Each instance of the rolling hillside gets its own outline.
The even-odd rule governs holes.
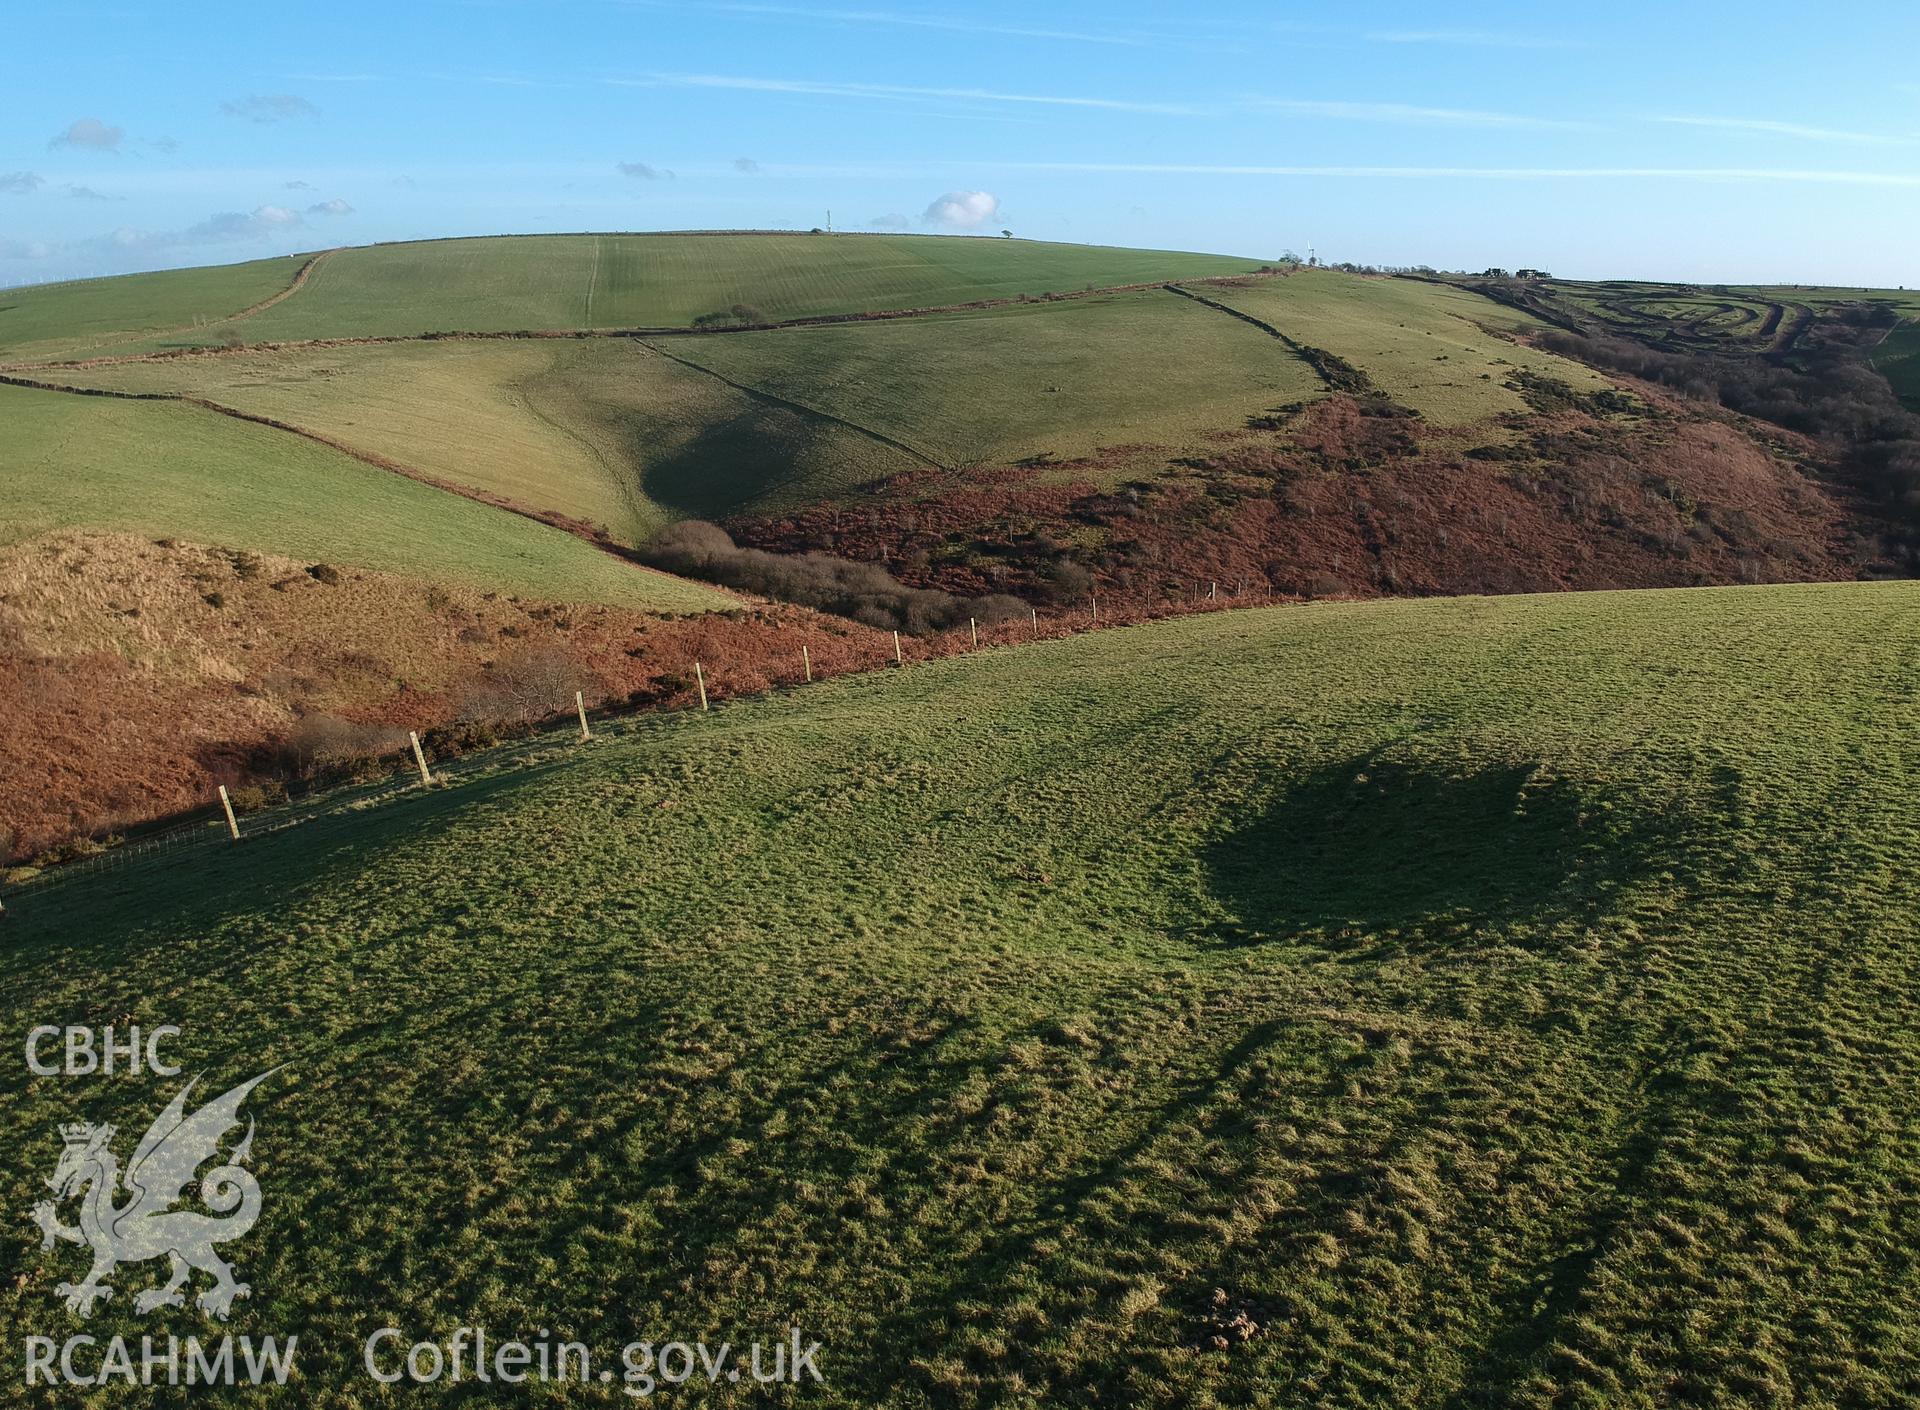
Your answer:
[[[186,336],[205,323],[235,315],[285,294],[298,277],[304,258],[277,258],[241,263],[0,290],[0,362],[27,361],[112,351],[163,332]]]
[[[1172,252],[933,237],[716,234],[505,237],[331,251],[311,257],[18,291],[0,309],[1,574],[31,586],[0,605],[0,634],[34,647],[0,662],[0,706],[25,721],[6,762],[50,780],[42,812],[15,814],[10,844],[127,826],[206,800],[216,778],[275,778],[287,738],[312,715],[358,730],[477,728],[504,670],[546,685],[506,691],[536,716],[588,697],[645,704],[684,689],[683,640],[647,634],[646,619],[707,611],[747,616],[740,654],[788,668],[792,618],[762,616],[761,595],[875,630],[928,631],[1024,613],[1077,619],[1096,593],[1123,616],[1253,591],[1300,598],[1835,580],[1883,570],[1878,526],[1826,451],[1779,429],[1549,351],[1567,305],[1532,309],[1496,290]],[[150,590],[180,609],[81,663],[103,635],[74,626]],[[118,784],[56,765],[132,712],[151,714],[121,740]],[[284,559],[269,586],[343,573],[352,590],[263,597],[220,563]],[[716,520],[741,548],[680,554],[660,536],[683,520]],[[65,713],[38,708],[49,677],[86,669],[93,683]],[[394,631],[382,598],[418,608],[419,636]],[[642,567],[646,559],[729,585],[744,597]],[[1626,296],[1600,285],[1580,293],[1598,317]]]
[[[360,462],[327,446],[184,404],[130,402],[0,386],[0,545],[20,544],[48,531],[81,528],[140,533],[363,567],[552,599],[602,601],[627,607],[685,611],[728,605],[729,599],[707,587],[626,565],[567,533]]]
[[[1920,1376],[1913,1247],[1920,1236],[1920,1010],[1913,995],[1920,595],[1910,583],[1301,606],[1206,616],[980,654],[636,723],[512,769],[108,881],[10,901],[0,1004],[185,1026],[176,1059],[223,1082],[288,1063],[253,1099],[265,1208],[234,1330],[297,1332],[311,1403],[384,1404],[355,1368],[369,1329],[554,1328],[603,1352],[660,1329],[739,1344],[798,1326],[824,1346],[813,1404],[1316,1406],[1900,1402]],[[29,1076],[0,1115],[7,1208],[31,1205],[71,1089]],[[15,1326],[47,1307],[57,1269],[40,1261],[0,1285],[0,1315]],[[147,1089],[101,1083],[92,1114],[139,1129]],[[151,1330],[118,1298],[87,1329],[102,1336]],[[507,1403],[510,1387],[466,1385],[476,1403]]]
[[[775,320],[926,307],[1250,271],[1260,262],[1222,256],[1001,240],[878,235],[615,235],[502,237],[424,242],[333,251],[316,261],[297,295],[256,313],[243,313],[286,287],[301,265],[287,260],[106,280],[11,295],[0,315],[0,357],[33,360],[217,344],[234,337],[250,342],[419,335],[430,332],[681,327],[742,302]]]

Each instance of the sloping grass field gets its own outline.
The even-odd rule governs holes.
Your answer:
[[[913,456],[849,427],[747,394],[638,341],[593,339],[383,344],[369,347],[298,349],[116,365],[56,373],[62,383],[136,391],[179,391],[316,431],[446,480],[596,523],[628,542],[639,542],[676,518],[713,516],[743,506],[779,508],[783,490],[796,489],[799,501],[841,492],[920,464]]]
[[[624,563],[568,533],[354,460],[339,451],[271,428],[249,425],[191,405],[75,396],[0,385],[0,542],[18,542],[58,528],[121,530],[376,569],[560,601],[598,601],[646,609],[697,611],[733,603],[731,598],[707,587]]]
[[[509,771],[224,849],[193,870],[150,867],[14,905],[0,949],[0,1004],[26,1022],[181,1024],[176,1059],[226,1085],[285,1062],[250,1101],[265,1209],[258,1231],[229,1250],[252,1289],[231,1330],[300,1335],[300,1404],[392,1404],[360,1371],[361,1342],[379,1326],[442,1342],[456,1326],[580,1339],[604,1355],[632,1340],[818,1338],[825,1381],[793,1402],[847,1406],[1898,1404],[1920,1383],[1920,990],[1916,990],[1920,590],[1891,584],[1347,604],[1220,614],[1000,651],[642,722]],[[24,1077],[0,1110],[5,1208],[30,1207],[74,1109],[70,1083]],[[52,1284],[78,1268],[31,1254],[23,1223],[0,1302],[8,1327],[67,1335]],[[140,1131],[172,1088],[120,1077],[89,1088],[87,1117]],[[190,1313],[133,1319],[127,1291],[85,1328],[98,1336],[198,1329]],[[705,1404],[750,1404],[760,1393],[727,1383],[680,1392]],[[470,1402],[527,1403],[525,1388],[465,1383]],[[617,1384],[566,1388],[572,1403],[626,1404]]]
[[[1301,358],[1261,330],[1176,295],[1154,291],[893,322],[775,330],[712,338],[660,340],[662,350],[739,382],[880,431],[944,465],[1003,462],[1036,455],[1087,456],[1105,447],[1144,443],[1170,449],[1189,447],[1208,431],[1240,428],[1249,416],[1324,394],[1324,384]]]
[[[598,525],[634,544],[678,518],[778,513],[826,500],[853,501],[869,485],[930,463],[950,468],[1040,458],[1089,461],[1074,473],[1112,480],[1156,472],[1277,408],[1325,395],[1326,384],[1288,342],[1220,309],[1155,289],[970,312],[699,337],[457,341],[281,348],[43,372],[66,385],[191,395],[303,427],[449,482]],[[378,331],[360,312],[420,327],[585,323],[557,292],[577,260],[614,251],[654,272],[621,277],[632,298],[750,299],[773,316],[893,299],[934,301],[1045,285],[1070,287],[1186,268],[1187,256],[919,237],[611,236],[465,241],[340,252],[326,258],[294,296],[245,321],[248,339],[266,338],[271,319],[305,319],[304,335]],[[1506,381],[1522,366],[1584,389],[1606,385],[1585,367],[1514,344],[1492,330],[1530,326],[1524,317],[1449,286],[1318,272],[1206,290],[1208,297],[1276,326],[1295,344],[1335,352],[1439,428],[1481,427],[1526,405]],[[665,275],[705,251],[704,282]],[[655,303],[632,318],[670,323],[686,310]],[[457,306],[440,304],[441,290],[464,290]]]
[[[292,283],[306,257],[292,256],[223,265],[0,290],[0,362],[76,356],[125,344],[151,345],[151,334],[161,330],[193,330],[196,323],[218,321],[277,295]]]
[[[751,234],[522,236],[424,242],[346,249],[327,256],[297,296],[252,317],[154,340],[130,352],[213,343],[232,333],[252,342],[371,336],[413,336],[430,332],[687,326],[697,318],[747,302],[771,320],[933,306],[1114,285],[1249,272],[1260,261],[1223,256],[1005,240],[886,235],[807,236]]]
[[[1920,408],[1920,324],[1908,324],[1893,329],[1872,353],[1872,363],[1887,379],[1898,396],[1911,407]]]
[[[1582,364],[1497,337],[1487,329],[1523,330],[1538,327],[1531,319],[1460,289],[1424,281],[1360,277],[1323,270],[1283,278],[1206,289],[1206,297],[1272,324],[1299,343],[1329,351],[1365,372],[1379,389],[1439,427],[1460,427],[1527,410],[1525,400],[1506,384],[1518,368],[1548,376],[1584,391],[1608,386],[1600,375]]]

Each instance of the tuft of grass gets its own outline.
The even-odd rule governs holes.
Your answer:
[[[795,1323],[825,1343],[818,1405],[1399,1405],[1897,1402],[1920,1375],[1913,1231],[1920,1226],[1920,1006],[1913,987],[1920,836],[1920,586],[1884,584],[1338,604],[1218,614],[949,660],[602,731],[596,744],[215,852],[190,869],[147,866],[10,905],[0,1001],[21,1022],[179,1023],[176,1058],[217,1084],[290,1063],[253,1098],[263,1223],[229,1251],[254,1289],[232,1331],[300,1333],[303,1390],[314,1404],[385,1404],[358,1366],[372,1329],[558,1331],[604,1349],[637,1339],[773,1340]],[[20,1077],[0,1114],[0,1205],[28,1209],[59,1152],[55,1124],[81,1115],[141,1130],[171,1086]],[[23,1236],[0,1316],[25,1332],[67,1328],[51,1287],[79,1265],[29,1256]],[[154,1333],[121,1296],[87,1331]],[[476,1402],[516,1403],[507,1386],[465,1385]]]

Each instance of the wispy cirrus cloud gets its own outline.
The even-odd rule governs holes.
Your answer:
[[[1256,108],[1337,119],[1400,124],[1508,128],[1544,128],[1596,130],[1599,125],[1594,123],[1481,110],[1430,107],[1390,102],[1367,102],[1291,99],[1255,99],[1249,105]]]
[[[30,171],[16,171],[14,172],[0,172],[0,194],[31,194],[45,184],[44,178]]]
[[[1364,36],[1370,41],[1379,43],[1441,45],[1506,49],[1568,49],[1584,47],[1582,41],[1561,37],[1517,32],[1464,29],[1429,29],[1375,31]]]
[[[1885,172],[1806,169],[1712,167],[1530,167],[1279,165],[1239,165],[1184,163],[999,162],[1001,169],[1057,172],[1230,176],[1245,177],[1369,178],[1524,181],[1621,180],[1788,183],[1920,188],[1920,172]]]
[[[1168,115],[1199,115],[1207,111],[1192,105],[1072,95],[1015,93],[990,89],[765,78],[708,74],[652,73],[640,78],[607,80],[615,85],[652,87],[656,86],[781,93],[878,100],[945,99]]]
[[[1663,124],[1786,137],[1823,142],[1875,145],[1912,145],[1916,137],[1829,128],[1776,120],[1687,115],[1658,115],[1650,120]]]
[[[785,18],[826,23],[908,28],[1132,47],[1152,42],[1145,38],[1129,34],[1002,23],[936,14],[917,14],[871,9],[819,8],[774,4],[738,3],[714,3],[701,5],[702,11]]]

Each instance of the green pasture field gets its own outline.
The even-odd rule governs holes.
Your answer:
[[[54,376],[72,385],[187,393],[325,433],[440,477],[598,523],[636,543],[676,518],[758,512],[853,495],[863,486],[930,461],[944,465],[1091,454],[1105,447],[1156,447],[1153,466],[1271,408],[1320,396],[1325,388],[1304,360],[1256,327],[1176,295],[1155,291],[1028,305],[976,313],[698,337],[450,342],[288,349],[62,370]]]
[[[559,601],[594,601],[645,609],[694,611],[727,605],[732,600],[701,585],[635,568],[564,532],[368,465],[314,442],[182,404],[130,402],[0,385],[0,542],[18,542],[55,529],[80,527],[138,532],[439,579]]]
[[[830,1406],[1378,1406],[1902,1403],[1920,1382],[1920,871],[1920,587],[1888,583],[1343,604],[1224,613],[951,659],[643,722],[511,771],[205,853],[12,899],[0,953],[0,1003],[20,1023],[179,1024],[170,1054],[211,1093],[284,1063],[248,1101],[265,1212],[255,1233],[223,1249],[253,1289],[224,1331],[299,1336],[298,1404],[391,1405],[359,1361],[374,1329],[442,1342],[457,1326],[583,1341],[608,1359],[627,1341],[818,1339],[824,1380],[791,1403]],[[127,1148],[178,1083],[18,1077],[0,1113],[0,1206],[28,1211],[60,1153],[59,1121],[115,1121]],[[18,1333],[71,1334],[53,1285],[83,1270],[83,1250],[41,1257],[22,1218],[0,1314]],[[135,1317],[152,1265],[124,1266],[89,1335],[208,1334],[191,1312]],[[681,1392],[717,1407],[768,1403],[750,1384]],[[527,1404],[527,1388],[465,1382],[468,1403]],[[628,1404],[617,1383],[564,1388],[569,1404]]]
[[[61,382],[126,390],[183,392],[313,430],[443,479],[601,525],[626,542],[639,543],[678,517],[713,517],[740,508],[771,509],[841,493],[919,464],[913,457],[851,429],[752,396],[631,339],[405,343],[241,353],[60,371]]]
[[[1894,329],[1871,353],[1872,363],[1889,381],[1897,395],[1912,407],[1920,408],[1920,326],[1907,325]]]
[[[1804,304],[1815,307],[1827,305],[1862,302],[1879,302],[1891,305],[1908,317],[1920,317],[1920,290],[1827,286],[1743,286],[1738,292],[1784,302]]]
[[[1109,447],[1146,444],[1172,451],[1192,447],[1206,431],[1241,429],[1249,416],[1323,394],[1324,386],[1310,367],[1282,343],[1244,322],[1168,292],[1152,291],[907,320],[657,341],[661,350],[763,391],[885,434],[943,465],[1009,461],[1038,455],[1081,456]]]
[[[772,319],[931,306],[1129,283],[1241,273],[1258,268],[1259,261],[1215,255],[969,238],[884,235],[811,236],[772,234],[635,235],[608,234],[447,240],[346,249],[326,257],[297,295],[256,316],[153,342],[140,350],[218,342],[230,332],[252,342],[367,336],[410,336],[431,332],[687,326],[699,317],[745,302]]]
[[[0,290],[0,361],[24,361],[73,356],[122,344],[144,344],[157,330],[191,330],[197,320],[219,320],[275,296],[290,285],[308,256],[296,255],[229,265],[167,271]]]
[[[1439,427],[1472,426],[1505,413],[1526,411],[1523,398],[1504,384],[1516,368],[1527,368],[1587,391],[1609,385],[1597,373],[1575,362],[1523,347],[1489,331],[1539,327],[1533,320],[1472,293],[1435,282],[1358,276],[1318,270],[1236,287],[1209,287],[1205,296],[1266,321],[1300,343],[1330,351],[1365,371],[1382,391]]]

